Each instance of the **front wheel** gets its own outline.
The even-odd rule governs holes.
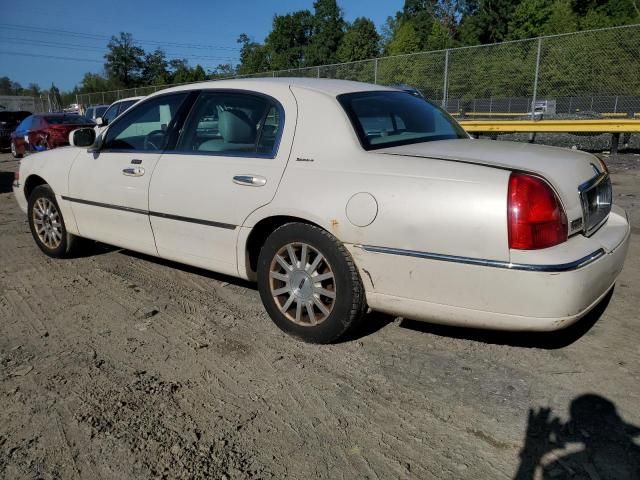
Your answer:
[[[69,256],[76,242],[76,237],[67,232],[62,214],[56,200],[55,195],[51,188],[47,185],[40,185],[33,190],[28,199],[28,218],[31,232],[36,243],[41,250],[48,256],[56,258],[60,258]]]
[[[341,242],[320,227],[300,223],[289,223],[280,227],[269,236],[260,253],[258,263],[258,285],[262,301],[275,324],[283,331],[310,343],[330,343],[336,341],[350,329],[356,326],[364,314],[366,307],[364,288],[352,258]]]

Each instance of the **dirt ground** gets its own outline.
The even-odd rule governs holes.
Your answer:
[[[546,335],[497,333],[447,328],[370,314],[364,329],[346,342],[329,346],[307,345],[283,335],[265,314],[253,284],[101,245],[92,246],[81,258],[59,261],[46,258],[33,243],[26,220],[9,190],[17,163],[7,154],[0,154],[0,479],[33,479],[260,478],[325,479],[458,478],[480,479],[529,478],[640,478],[640,155],[627,154],[611,160],[616,202],[627,209],[634,227],[627,262],[610,301],[570,330]]]

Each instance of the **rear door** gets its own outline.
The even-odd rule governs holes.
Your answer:
[[[267,96],[250,92],[210,90],[201,92],[190,112],[174,151],[163,154],[157,166],[150,186],[149,207],[159,256],[237,276],[236,245],[239,229],[250,213],[271,201],[274,196],[286,165],[295,122],[295,103],[290,91],[279,101]],[[285,125],[284,112],[292,114]]]
[[[183,92],[153,97],[120,117],[108,128],[102,148],[96,152],[82,151],[76,158],[69,174],[69,195],[66,199],[71,202],[80,235],[114,245],[150,254],[157,254],[148,214],[148,190],[151,177],[167,140],[173,132],[176,116],[188,93]]]

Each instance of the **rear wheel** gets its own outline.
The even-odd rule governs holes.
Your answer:
[[[76,237],[67,232],[62,214],[56,200],[54,193],[48,185],[40,185],[33,190],[29,197],[28,204],[28,216],[31,232],[36,243],[41,250],[47,255],[51,257],[58,258],[69,256],[76,242]]]
[[[16,146],[14,141],[12,140],[10,145],[12,156],[15,158],[22,158],[23,155],[18,153],[17,150]]]
[[[335,237],[318,227],[299,223],[289,223],[275,230],[268,238],[261,251],[258,262],[258,284],[262,300],[269,315],[279,328],[287,333],[312,343],[329,343],[337,340],[358,323],[366,309],[364,289],[355,265],[348,251]]]

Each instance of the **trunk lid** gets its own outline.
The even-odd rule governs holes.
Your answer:
[[[600,162],[594,155],[584,152],[554,147],[514,142],[508,142],[489,140],[455,139],[420,143],[374,150],[379,154],[428,158],[456,161],[536,174],[549,182],[557,192],[565,208],[570,226],[570,233],[574,233],[582,228],[583,211],[583,203],[580,193],[581,186],[601,175],[602,169]]]

